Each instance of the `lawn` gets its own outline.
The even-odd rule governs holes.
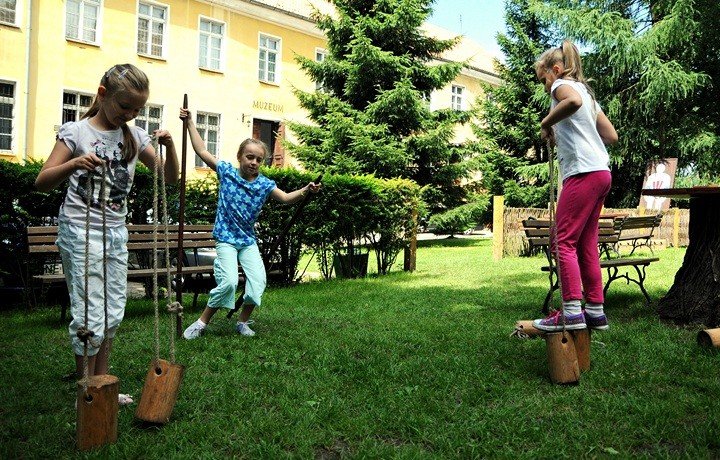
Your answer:
[[[0,313],[2,323],[0,373],[3,392],[0,405],[0,458],[298,458],[548,458],[552,457],[717,458],[720,454],[720,353],[699,348],[694,340],[700,327],[680,328],[660,322],[635,285],[615,281],[605,299],[611,330],[593,334],[591,371],[583,373],[579,385],[561,386],[549,382],[544,341],[509,338],[515,320],[537,318],[547,287],[547,277],[538,269],[545,260],[539,257],[493,260],[490,240],[459,239],[422,242],[418,250],[417,271],[357,280],[313,281],[289,288],[267,290],[262,308],[256,311],[255,338],[243,338],[233,331],[232,324],[219,315],[202,338],[177,343],[177,361],[187,367],[171,422],[161,428],[145,428],[133,422],[134,406],[119,409],[119,442],[92,453],[79,455],[75,450],[75,381],[63,377],[73,370],[66,328],[58,319],[58,308],[16,309]],[[112,359],[112,373],[121,379],[121,391],[139,397],[153,352],[153,317],[151,301],[130,301]],[[648,268],[647,288],[655,300],[668,290],[685,250],[666,249],[659,252],[661,261]],[[168,321],[163,321],[163,354],[166,358]],[[198,317],[200,308],[186,312],[186,324]]]

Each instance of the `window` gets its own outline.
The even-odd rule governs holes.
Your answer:
[[[143,129],[152,135],[153,131],[160,129],[162,121],[162,114],[163,110],[162,106],[147,105],[141,109],[138,115],[135,119],[135,125]]]
[[[97,41],[97,33],[100,9],[100,0],[67,0],[66,5],[66,38],[85,42],[94,43]]]
[[[139,4],[138,21],[137,50],[138,54],[146,55],[156,57],[164,57],[164,46],[166,30],[167,14],[167,7],[141,2]]]
[[[223,41],[224,27],[222,23],[217,22],[206,19],[200,19],[199,54],[199,67],[214,70],[221,70],[221,62]]]
[[[14,94],[15,87],[14,83],[4,82],[0,81],[0,150],[12,150],[13,118],[13,114],[15,102]]]
[[[0,23],[8,24],[13,25],[17,25],[17,0],[0,0]]]
[[[452,85],[452,91],[451,108],[459,111],[463,110],[463,96],[464,88],[456,85]]]
[[[217,158],[218,154],[218,147],[220,123],[220,115],[211,113],[202,112],[198,112],[196,116],[196,121],[195,125],[200,136],[205,142],[208,151]],[[195,167],[208,167],[196,154],[195,159]]]
[[[279,80],[277,70],[278,57],[280,50],[280,40],[276,38],[272,38],[264,35],[260,35],[259,42],[259,70],[258,77],[260,81],[272,83],[277,83]]]
[[[327,52],[324,50],[316,48],[315,53],[315,61],[319,63],[323,62],[327,56]],[[316,85],[316,91],[326,92],[325,85],[321,82],[316,82],[315,87]]]
[[[92,104],[93,95],[66,91],[63,94],[62,121],[63,124],[70,121],[77,121],[81,119],[82,115],[86,113]]]

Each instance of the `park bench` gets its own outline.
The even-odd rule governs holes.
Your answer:
[[[194,294],[193,307],[195,307],[198,295],[207,290],[210,283],[214,286],[212,257],[203,257],[203,249],[215,248],[215,242],[212,236],[213,225],[185,225],[183,231],[184,258],[182,271],[183,279],[183,287]],[[156,274],[160,276],[166,274],[164,250],[165,246],[163,226],[159,228],[157,247],[153,242],[154,225],[129,225],[127,227],[129,236],[127,246],[129,254],[128,261],[128,280],[139,280],[147,282]],[[28,251],[30,256],[42,257],[43,272],[32,277],[44,285],[65,285],[65,279],[56,242],[58,226],[27,227]],[[168,229],[168,237],[170,248],[171,265],[175,265],[177,258],[177,243],[179,235],[179,225],[171,225]],[[61,320],[65,320],[69,299],[66,295],[61,302]],[[158,270],[152,269],[152,252],[155,246],[158,252]],[[159,286],[164,286],[160,281]]]
[[[610,251],[603,249],[616,244],[619,240],[622,229],[616,226],[610,221],[600,221],[598,231],[599,251],[606,256],[600,259],[600,268],[607,271],[607,280],[603,290],[606,294],[611,283],[616,280],[622,278],[639,286],[648,303],[652,300],[644,286],[646,275],[646,269],[651,263],[660,260],[656,257],[620,257],[614,258],[610,257]],[[550,287],[543,305],[543,312],[547,314],[549,304],[553,294],[559,287],[555,257],[550,247],[550,221],[530,218],[523,221],[523,228],[531,250],[536,249],[543,251],[548,261],[548,265],[541,267],[541,271],[548,272]],[[630,268],[634,269],[636,277],[633,277]]]
[[[659,227],[662,221],[662,213],[645,216],[628,216],[615,219],[614,226],[618,234],[618,240],[614,245],[615,252],[619,255],[619,245],[624,242],[628,242],[633,246],[629,254],[631,255],[640,247],[644,246],[650,249],[651,253],[654,254],[651,242],[655,229]]]

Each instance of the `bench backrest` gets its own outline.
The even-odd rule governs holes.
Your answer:
[[[59,253],[56,244],[58,226],[43,226],[41,227],[27,227],[29,253]],[[213,225],[185,225],[183,231],[183,247],[187,249],[202,248],[211,248],[216,245],[212,235]],[[127,225],[129,237],[127,247],[129,251],[153,249],[154,245],[153,241],[154,225]],[[168,229],[168,239],[171,246],[175,246],[180,234],[178,225],[171,225]],[[162,249],[165,243],[163,226],[159,226],[157,247]]]
[[[641,216],[630,216],[615,220],[615,226],[619,231],[636,230],[646,230],[651,237],[654,229],[660,225],[662,221],[662,214],[655,214],[657,215]]]
[[[531,247],[539,247],[548,246],[550,241],[550,221],[542,219],[527,219],[522,221],[525,235]],[[613,222],[601,220],[598,227],[598,240],[599,244],[613,244],[618,241],[619,233],[613,226]]]

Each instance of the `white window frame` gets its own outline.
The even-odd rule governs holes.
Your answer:
[[[453,84],[451,88],[451,108],[454,110],[461,111],[465,110],[465,98],[464,96],[466,87],[459,85]]]
[[[198,66],[202,69],[215,72],[223,72],[225,69],[225,53],[226,43],[227,25],[225,22],[209,17],[200,15],[198,22]],[[211,44],[212,38],[219,38],[220,42],[218,61],[217,67],[212,67],[209,61],[211,60],[210,53],[212,49]],[[211,24],[219,25],[221,28],[221,34],[201,30],[202,22],[207,22]],[[201,50],[203,37],[206,37],[208,48],[205,62],[202,62]]]
[[[66,0],[65,5],[65,38],[70,41],[91,44],[99,46],[102,28],[102,24],[103,0]],[[86,4],[97,7],[97,12],[95,28],[94,30],[95,36],[94,40],[88,40],[84,38],[85,24],[87,19],[85,13]],[[68,9],[71,1],[79,4],[79,16],[77,28],[77,36],[74,37],[69,35]]]
[[[151,136],[154,129],[161,129],[163,124],[164,106],[157,104],[151,104],[147,103],[140,111],[138,115],[134,120],[136,126],[140,127],[150,134]],[[150,115],[150,109],[159,109],[160,112],[159,117],[154,117]],[[151,129],[149,128],[152,123],[157,124],[157,128]]]
[[[14,8],[14,22],[8,22],[0,19],[0,24],[7,25],[15,27],[20,27],[21,22],[22,18],[21,19],[21,14],[23,10],[22,5],[22,0],[16,0]]]
[[[282,60],[282,39],[279,37],[260,32],[258,36],[258,80],[262,82],[275,85],[279,85],[281,68],[280,64]],[[270,53],[275,53],[275,63],[274,78],[272,79],[268,78],[268,70],[269,58]],[[277,49],[273,50],[266,46],[262,46],[262,40],[271,40],[277,42]],[[265,59],[261,58],[265,52]]]
[[[314,60],[319,63],[324,61],[327,57],[329,53],[325,48],[315,48]],[[315,90],[321,92],[328,92],[324,85],[320,82],[315,82]],[[320,55],[323,58],[319,58]]]
[[[68,121],[79,121],[87,110],[91,107],[93,99],[95,95],[87,92],[69,89],[63,89],[62,94],[61,117],[61,123],[64,123]],[[66,109],[70,109],[75,110],[75,120],[66,120],[64,115]],[[76,100],[74,104],[70,105],[65,103],[65,94],[71,94],[76,96]],[[87,106],[79,104],[82,97],[89,97],[89,103]]]
[[[9,133],[0,133],[0,136],[9,136],[9,148],[3,148],[0,144],[0,152],[6,153],[15,151],[15,135],[16,129],[15,125],[17,106],[17,101],[18,83],[15,81],[0,79],[0,83],[10,85],[12,86],[12,95],[8,97],[0,95],[0,102],[11,104],[10,123],[10,129]]]
[[[165,60],[168,50],[170,8],[169,5],[147,0],[139,0],[137,4],[136,41],[136,50],[137,54],[143,56],[155,59]],[[152,36],[153,24],[156,22],[161,22],[163,26],[161,37],[163,42],[160,45],[161,50],[160,55],[152,54]],[[145,47],[142,51],[140,48],[140,19],[148,20],[148,40],[141,44]],[[152,8],[165,9],[165,18],[161,21],[155,19],[152,14]],[[140,9],[141,5],[148,5],[151,9],[151,13],[149,16],[140,13]]]
[[[222,118],[220,113],[212,112],[198,111],[196,114],[195,126],[198,132],[205,143],[207,149],[215,158],[219,158],[220,146],[220,135]],[[214,150],[213,152],[212,145],[207,139],[207,132],[211,131],[210,126],[207,122],[209,116],[217,117],[217,128],[211,130],[216,132],[216,139],[214,143]],[[207,166],[197,154],[195,157],[195,168],[207,168]],[[200,122],[200,117],[202,116],[206,117],[204,122]]]

